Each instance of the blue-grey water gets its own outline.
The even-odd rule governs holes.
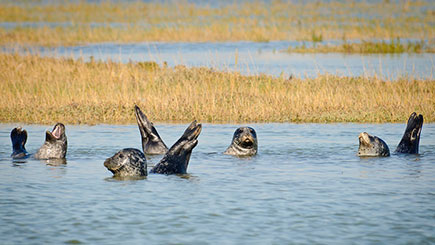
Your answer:
[[[266,74],[276,76],[316,77],[321,74],[331,74],[343,76],[376,76],[386,79],[396,79],[400,77],[409,77],[421,79],[433,79],[435,72],[435,54],[429,53],[414,54],[410,53],[398,54],[356,54],[326,53],[304,54],[283,52],[289,47],[301,46],[304,42],[294,41],[252,42],[243,41],[239,42],[206,42],[202,43],[166,42],[151,42],[126,44],[108,43],[102,43],[77,46],[51,48],[37,47],[32,47],[28,49],[43,56],[58,57],[66,57],[88,61],[92,59],[102,61],[110,60],[122,63],[144,61],[154,61],[160,64],[165,63],[169,66],[184,65],[190,67],[202,66],[224,71],[236,71],[246,75]],[[14,48],[2,47],[3,52],[16,52]],[[340,41],[324,41],[323,44],[335,44]],[[20,49],[17,52],[27,52]]]
[[[141,148],[139,132],[136,125],[107,125],[87,126],[67,125],[68,146],[67,163],[59,165],[29,158],[23,161],[10,160],[11,146],[9,134],[15,124],[0,124],[0,228],[1,244],[50,244],[73,243],[98,244],[333,244],[435,244],[435,124],[424,124],[422,132],[419,155],[395,155],[385,158],[360,158],[356,156],[359,133],[365,131],[385,139],[393,152],[405,129],[405,123],[397,124],[249,124],[257,130],[260,154],[251,158],[239,158],[221,154],[230,143],[234,130],[240,125],[224,125],[205,124],[191,158],[187,176],[171,176],[152,174],[145,179],[120,181],[111,178],[111,174],[103,165],[103,161],[120,149],[127,147]],[[27,150],[34,153],[43,142],[45,131],[53,126],[39,125],[23,125],[29,133]],[[157,124],[157,130],[168,145],[176,141],[188,124]],[[148,166],[156,164],[161,157],[155,156],[148,159]]]

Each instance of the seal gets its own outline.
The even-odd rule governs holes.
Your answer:
[[[373,136],[365,132],[359,134],[359,143],[358,156],[363,157],[386,157],[390,156],[390,153],[388,145],[381,139],[376,136]]]
[[[22,129],[21,127],[17,127],[12,130],[10,135],[12,143],[13,153],[12,151],[11,157],[14,159],[19,159],[24,158],[28,156],[26,151],[25,146],[27,139],[27,131]]]
[[[193,148],[195,148],[198,143],[197,139],[202,129],[202,125],[197,123],[196,120],[192,122],[179,139],[166,153],[161,161],[151,169],[150,173],[164,174],[168,175],[175,174],[186,174],[190,158]]]
[[[125,148],[116,153],[112,157],[105,159],[104,165],[107,169],[113,173],[113,177],[119,177],[142,176],[147,176],[147,164],[145,156],[140,150],[132,148]]]
[[[168,148],[163,141],[157,131],[153,125],[146,116],[136,104],[135,106],[135,113],[137,122],[141,136],[142,140],[142,146],[144,154],[152,155],[165,154],[168,150]]]
[[[256,154],[257,154],[258,148],[257,136],[255,131],[253,128],[249,127],[241,127],[235,130],[231,144],[226,150],[223,154],[238,156],[252,156]]]
[[[419,150],[419,146],[420,136],[423,124],[423,117],[421,114],[417,115],[414,111],[410,116],[408,120],[406,128],[404,134],[395,151],[395,153],[399,153],[418,154]]]
[[[46,136],[44,144],[37,151],[34,156],[37,159],[61,159],[65,158],[67,151],[67,138],[65,132],[65,126],[61,123],[57,123],[54,127],[52,131],[46,131]]]

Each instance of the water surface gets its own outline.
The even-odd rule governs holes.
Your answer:
[[[176,42],[172,43],[164,42],[152,42],[125,44],[107,43],[92,44],[86,45],[54,48],[34,47],[30,49],[44,56],[57,57],[66,57],[88,61],[92,59],[103,61],[109,60],[126,63],[132,61],[154,61],[160,64],[166,63],[170,66],[183,65],[190,67],[203,66],[225,71],[236,71],[246,75],[266,74],[276,76],[316,77],[321,74],[333,74],[343,76],[372,76],[376,75],[386,79],[393,79],[406,76],[417,78],[428,78],[432,79],[435,72],[435,54],[426,53],[420,54],[361,54],[321,53],[311,54],[289,53],[283,52],[290,46],[294,47],[302,45],[303,42],[293,41],[253,42],[243,41],[239,42],[215,42],[193,43]],[[336,44],[340,41],[325,41],[321,44]],[[14,49],[4,48],[3,52],[14,52]]]
[[[193,152],[186,176],[171,176],[152,174],[145,179],[121,181],[111,178],[111,173],[102,165],[105,159],[124,147],[141,148],[139,132],[136,125],[116,126],[112,125],[78,126],[67,125],[68,147],[67,164],[62,165],[31,159],[16,161],[10,160],[11,146],[9,134],[14,125],[0,123],[0,233],[3,244],[56,244],[63,243],[118,244],[123,243],[156,244],[248,244],[368,244],[435,244],[435,124],[427,124],[423,126],[419,155],[393,155],[387,158],[360,158],[356,156],[359,132],[366,131],[385,140],[393,152],[405,128],[403,124],[250,124],[256,129],[259,141],[259,154],[252,158],[238,158],[221,154],[230,143],[233,132],[239,125],[225,125],[205,124],[196,147]],[[34,153],[42,143],[45,130],[53,127],[42,125],[24,125],[29,134],[27,150]],[[168,146],[176,141],[188,124],[156,124],[157,129]],[[149,166],[157,163],[161,157],[155,156],[148,159]]]

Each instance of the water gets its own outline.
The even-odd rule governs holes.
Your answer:
[[[256,129],[259,141],[259,154],[252,158],[238,158],[221,154],[231,142],[232,133],[239,125],[225,125],[205,124],[196,147],[193,152],[186,176],[149,175],[146,179],[122,181],[111,179],[111,174],[103,165],[104,160],[121,148],[130,147],[141,148],[140,136],[136,125],[116,126],[112,125],[78,126],[67,125],[68,146],[67,165],[58,165],[37,160],[12,161],[9,157],[11,150],[9,134],[14,125],[0,123],[0,233],[3,244],[49,244],[72,243],[107,244],[234,244],[409,244],[434,244],[435,238],[435,124],[424,124],[420,144],[420,155],[393,155],[387,158],[360,158],[356,156],[359,132],[366,131],[385,140],[393,152],[405,128],[404,124],[285,124],[249,124]],[[27,150],[34,153],[42,143],[45,131],[53,126],[35,125],[24,125],[29,134]],[[188,124],[156,124],[157,130],[168,145],[176,141]],[[156,156],[148,159],[148,166],[156,164],[162,157]]]
[[[372,76],[376,75],[386,79],[395,79],[399,77],[408,76],[416,78],[425,78],[433,79],[435,71],[435,54],[428,53],[418,54],[343,54],[339,53],[313,54],[303,54],[282,52],[290,46],[300,46],[303,42],[293,41],[278,41],[262,43],[241,41],[237,42],[173,43],[159,42],[134,43],[130,44],[103,43],[78,46],[51,48],[36,48],[37,52],[43,56],[58,57],[82,58],[86,61],[92,59],[104,61],[109,60],[126,63],[132,61],[154,61],[160,64],[166,62],[169,66],[184,65],[191,67],[203,66],[225,71],[237,71],[246,75],[266,74],[276,76],[316,77],[320,74],[328,73],[343,76]],[[339,41],[326,41],[322,44],[337,44]],[[13,52],[15,50],[3,47],[3,52]]]

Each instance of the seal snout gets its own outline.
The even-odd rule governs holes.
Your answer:
[[[114,161],[113,157],[109,157],[111,158],[107,158],[104,162],[104,165],[107,169],[113,173],[115,173],[119,168],[118,164]]]
[[[252,136],[250,135],[245,135],[243,136],[242,137],[242,145],[245,147],[252,147],[254,143],[254,140]]]
[[[370,135],[366,132],[362,132],[361,134],[360,132],[358,139],[359,137],[359,140],[360,144],[369,145],[371,141],[370,139]]]

